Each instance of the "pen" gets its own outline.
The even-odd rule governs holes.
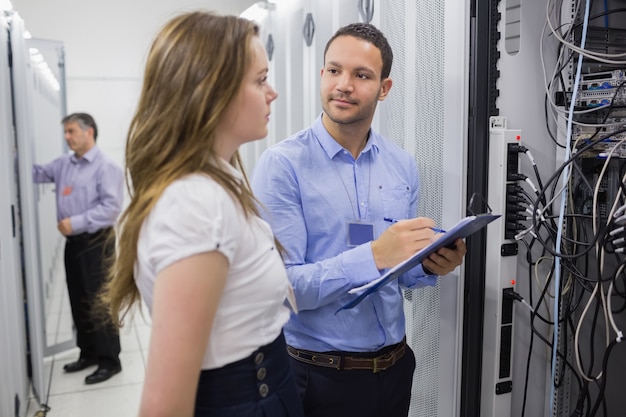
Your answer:
[[[445,233],[447,232],[443,229],[435,227],[431,227],[431,231],[432,230],[437,233]],[[394,223],[398,222],[398,220],[392,218],[388,218],[386,217],[382,219],[387,222]]]

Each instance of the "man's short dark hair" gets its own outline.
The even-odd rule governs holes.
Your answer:
[[[330,39],[327,43],[324,52],[324,64],[325,62],[326,54],[331,43],[337,38],[341,36],[351,36],[368,42],[374,45],[380,51],[383,63],[381,75],[381,79],[388,78],[390,73],[393,60],[393,55],[392,50],[387,40],[381,31],[373,25],[368,23],[353,23],[339,29]]]
[[[71,122],[77,122],[82,130],[86,130],[91,127],[94,133],[93,132],[94,141],[96,141],[98,132],[96,124],[94,118],[90,115],[86,113],[74,113],[67,116],[62,119],[62,124],[64,125]]]

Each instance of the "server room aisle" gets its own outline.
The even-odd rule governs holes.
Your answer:
[[[64,365],[77,359],[79,353],[77,348],[58,354],[46,361],[49,366],[50,384],[47,404],[49,408],[47,412],[32,398],[26,415],[40,417],[84,417],[136,416],[139,408],[140,396],[144,378],[150,333],[150,319],[146,309],[141,315],[137,310],[120,332],[122,372],[101,383],[90,385],[84,383],[84,378],[95,370],[96,366],[74,373],[67,373],[62,370]],[[71,320],[70,311],[59,311],[59,320]],[[67,296],[67,292],[62,290],[63,296]],[[56,328],[67,328],[65,325]],[[65,306],[69,303],[60,303]]]

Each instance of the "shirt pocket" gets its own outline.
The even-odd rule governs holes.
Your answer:
[[[66,201],[68,213],[69,216],[79,215],[84,213],[94,206],[98,204],[98,195],[96,185],[79,185],[74,186],[71,193]]]
[[[381,194],[381,199],[383,203],[384,215],[385,218],[394,219],[399,219],[397,220],[413,217],[409,212],[410,206],[410,199],[411,193],[408,185],[401,185],[403,186],[386,187],[388,188],[382,187],[379,189]]]

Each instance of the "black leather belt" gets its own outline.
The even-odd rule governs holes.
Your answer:
[[[315,352],[301,349],[297,349],[291,346],[287,345],[287,350],[289,355],[296,360],[313,365],[332,368],[339,370],[370,370],[374,373],[387,369],[394,365],[399,359],[403,357],[406,351],[406,340],[404,339],[391,350],[378,356],[369,358],[353,356],[353,354],[347,355]]]

